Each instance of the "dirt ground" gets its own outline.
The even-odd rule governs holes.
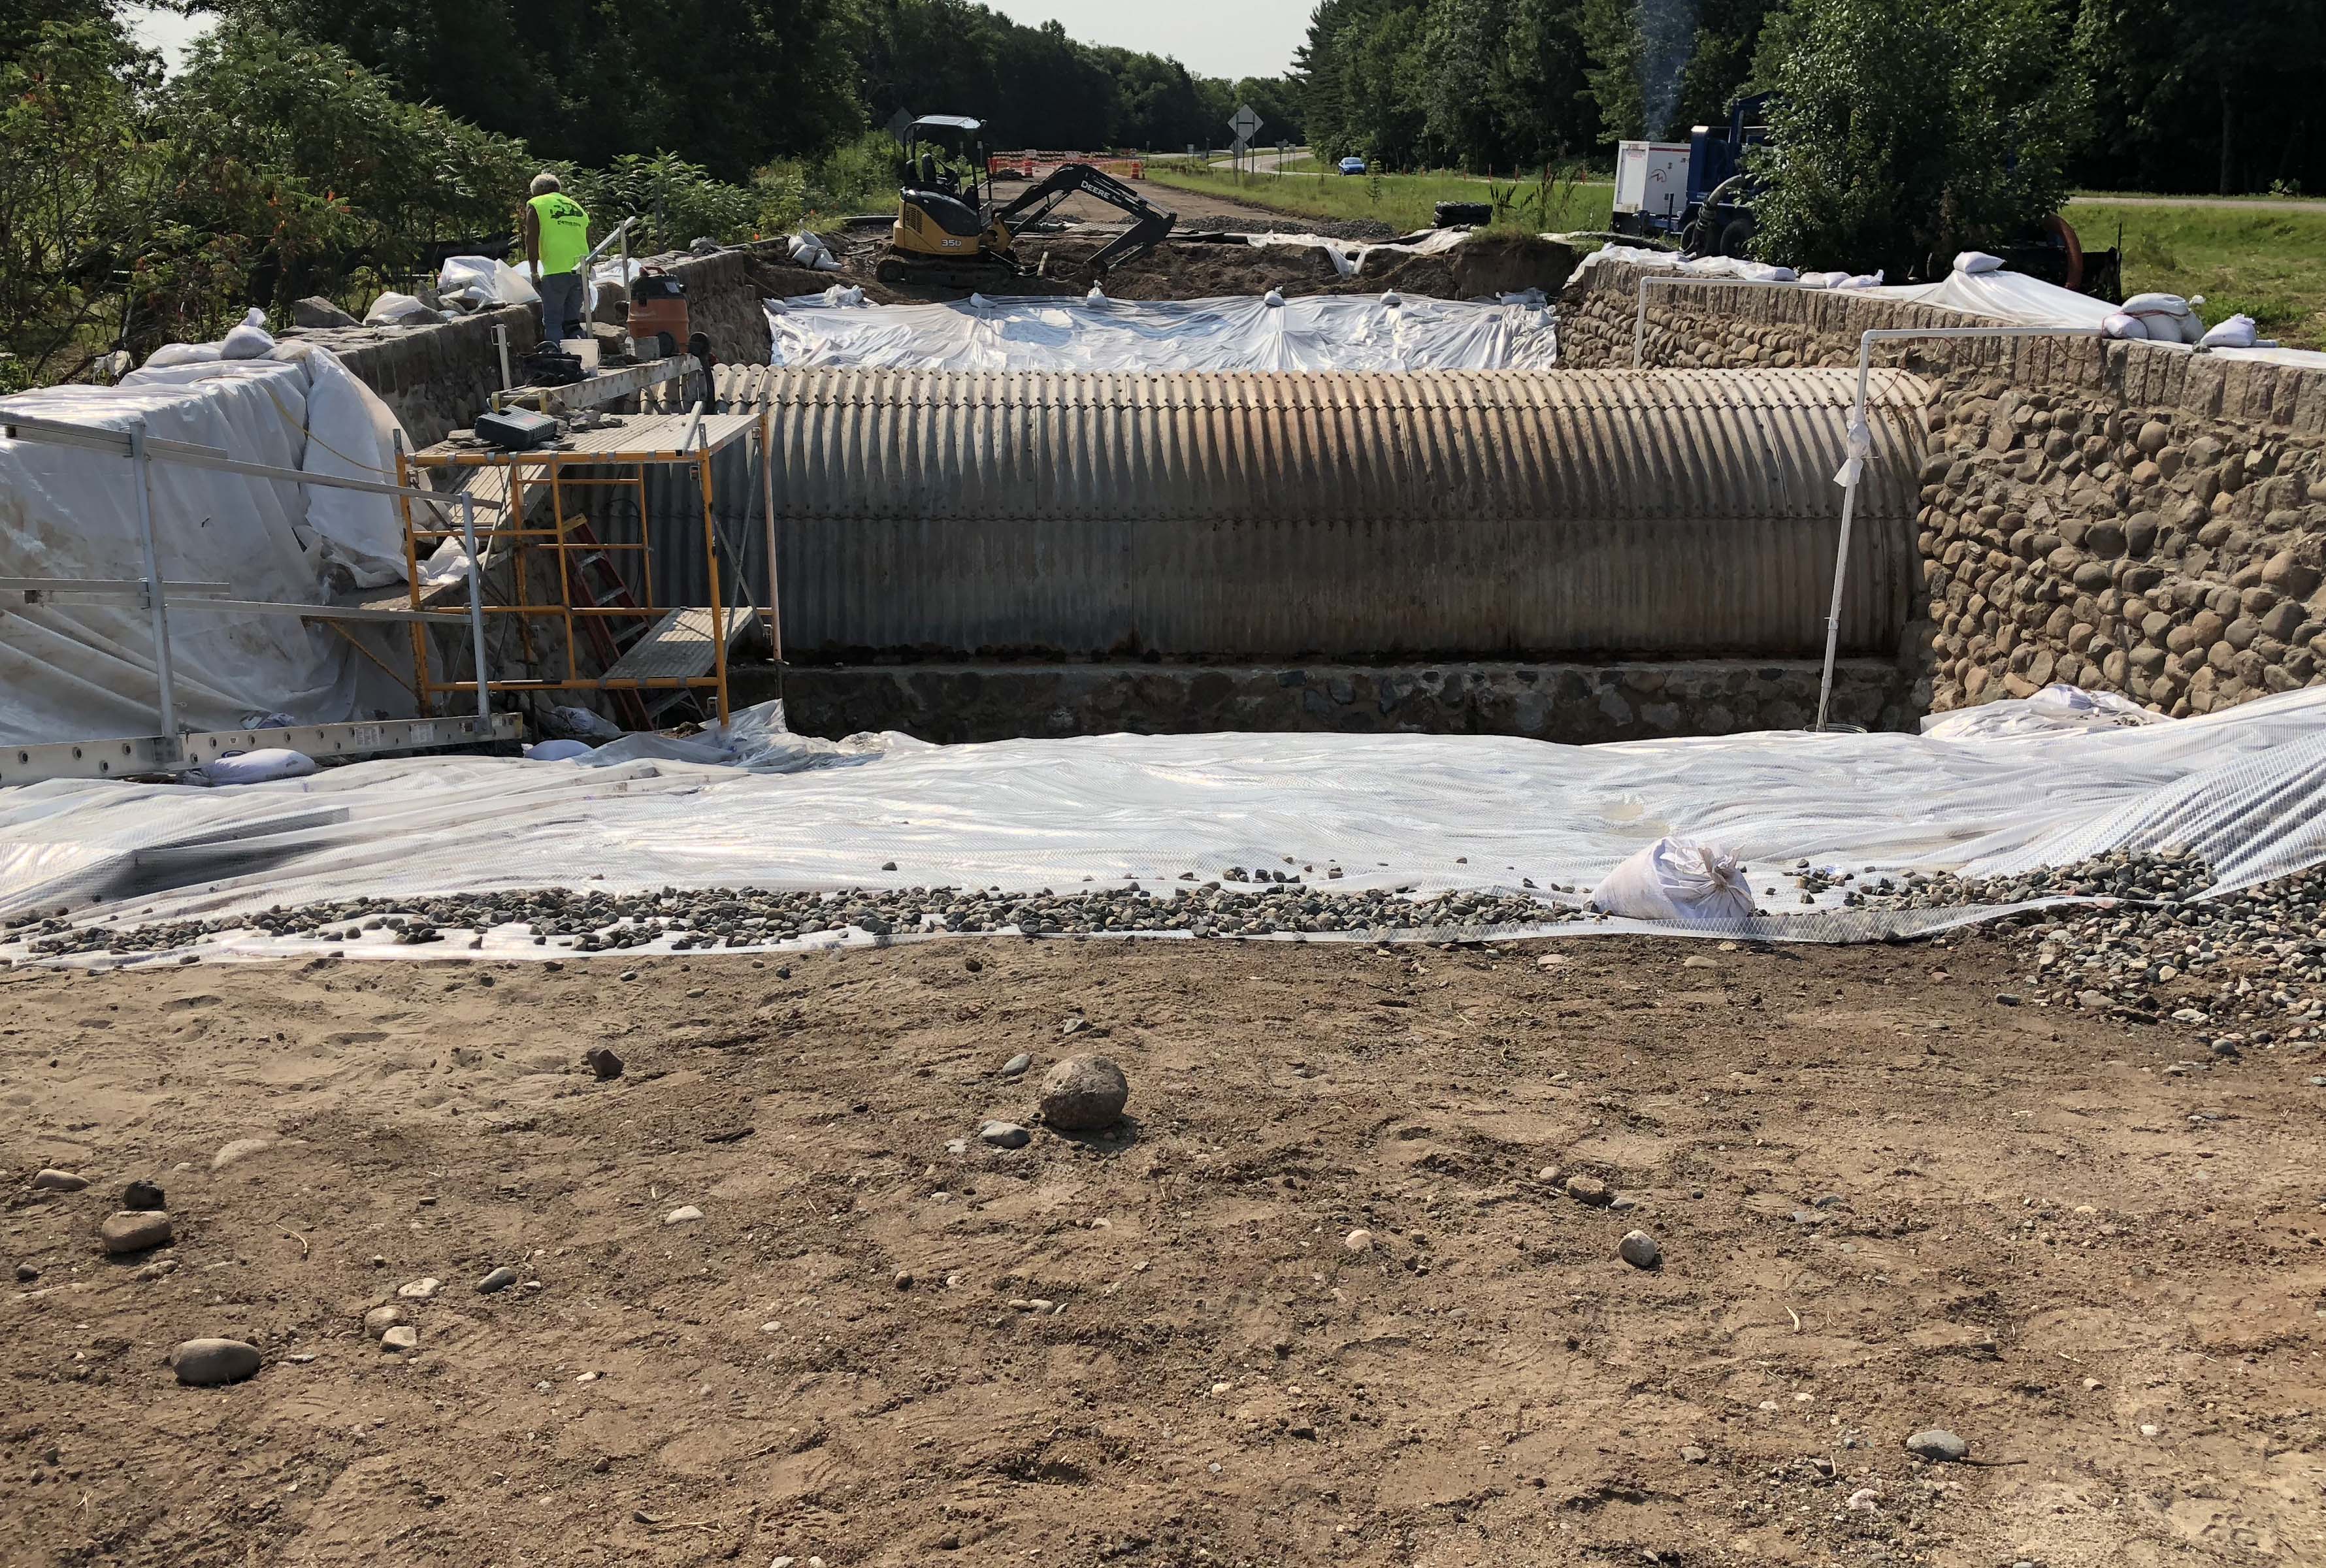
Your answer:
[[[0,1560],[11,1564],[1944,1564],[1950,1568],[2326,1562],[2326,1180],[2318,1163],[2321,1063],[2286,1049],[2191,1069],[2188,1036],[2001,1001],[2024,963],[1984,936],[1948,945],[1753,951],[1614,938],[1485,950],[960,940],[836,956],[479,965],[337,962],[0,978],[1,1266],[30,1266],[0,1301]],[[982,1118],[1031,1119],[1042,1071],[1069,1050],[1104,1053],[1130,1074],[1130,1118],[1114,1136],[987,1148]],[[93,1232],[133,1178],[164,1186],[178,1240],[151,1256],[107,1261]],[[179,1387],[163,1359],[177,1341],[221,1333],[262,1348],[256,1378],[223,1389]],[[359,1332],[364,1313],[422,1276],[445,1285],[411,1308],[420,1349],[386,1355]],[[1632,1208],[1588,1208],[1542,1181],[1545,1167],[1601,1178]],[[1933,1425],[1968,1439],[1970,1463],[1925,1464],[1901,1443]],[[625,1076],[599,1083],[577,1059],[602,1042],[628,1059]],[[1617,1259],[1634,1226],[1661,1243],[1658,1272]],[[87,1192],[32,1192],[44,1165],[86,1174]],[[488,1296],[475,1283],[501,1264],[525,1283]]]
[[[1106,293],[1117,299],[1183,300],[1279,292],[1288,296],[1396,292],[1464,300],[1537,288],[1552,296],[1563,287],[1577,259],[1573,250],[1528,236],[1496,232],[1441,255],[1410,257],[1380,252],[1356,277],[1344,278],[1320,247],[1206,243],[1186,237],[1193,232],[1317,231],[1312,222],[1196,193],[1140,182],[1134,189],[1180,218],[1175,235],[1149,253],[1118,267],[1103,280]],[[754,269],[760,293],[772,297],[820,292],[835,282],[862,288],[874,303],[964,299],[971,289],[917,279],[885,285],[874,274],[889,243],[886,230],[851,229],[825,235],[845,269],[836,275],[761,262]],[[988,295],[1075,295],[1084,293],[1093,280],[1087,264],[1113,237],[1111,232],[1085,229],[1060,233],[1028,233],[1018,240],[1022,264],[1039,271],[1021,277],[999,268],[980,279],[976,291]],[[1078,195],[1060,207],[1058,218],[1120,228],[1118,209]],[[1382,224],[1323,226],[1338,238],[1393,238]],[[1000,199],[1009,199],[1013,187],[1004,182]]]
[[[1268,232],[1324,233],[1336,237],[1381,240],[1396,237],[1391,226],[1378,221],[1333,222],[1289,214],[1214,195],[1146,181],[1126,181],[1143,199],[1158,208],[1176,214],[1179,231]],[[1056,216],[1067,221],[1112,223],[1121,220],[1120,209],[1086,195],[1077,194],[1060,205]],[[996,186],[997,200],[1012,201],[1026,187],[1006,180]]]

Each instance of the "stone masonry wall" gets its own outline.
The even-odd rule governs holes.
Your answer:
[[[1935,385],[1918,533],[1924,584],[1900,662],[1917,700],[1935,710],[2031,691],[2054,681],[2120,692],[2161,712],[2185,716],[2326,680],[2326,373],[2132,343],[2066,337],[1880,344],[1875,359],[1925,375]],[[1826,292],[1693,286],[1651,289],[1644,364],[1685,366],[1855,365],[1859,334],[1871,328],[1983,325],[1958,314]],[[1638,271],[1601,266],[1561,300],[1561,359],[1579,366],[1632,364]]]
[[[497,323],[508,326],[512,357],[525,353],[540,341],[539,307],[523,306],[482,312],[436,324],[389,329],[354,328],[289,329],[282,335],[327,346],[387,402],[417,448],[429,445],[475,419],[501,385],[498,350],[492,334]],[[668,268],[688,289],[691,326],[709,335],[714,355],[723,363],[766,364],[772,341],[759,292],[749,271],[756,252],[781,256],[773,242],[702,256],[671,255],[649,259]]]
[[[1150,663],[925,663],[791,666],[780,678],[789,721],[799,731],[837,738],[863,730],[900,729],[934,743],[972,743],[1029,735],[1210,732],[1500,734],[1577,744],[1807,727],[1815,718],[1822,667],[1813,661],[1703,661],[1652,663],[1240,666]],[[1895,670],[1886,660],[1842,660],[1837,665],[1832,719],[1870,728],[1912,728],[1912,718],[1899,702]],[[779,694],[774,671],[744,666],[734,673],[733,700],[750,703]]]

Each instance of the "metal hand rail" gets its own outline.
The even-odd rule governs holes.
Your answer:
[[[481,562],[477,551],[473,497],[466,494],[451,496],[371,480],[312,473],[233,458],[219,449],[197,443],[148,438],[142,417],[126,431],[103,430],[14,413],[0,417],[0,437],[93,450],[127,459],[133,465],[144,576],[138,580],[6,579],[0,586],[45,597],[69,594],[81,602],[98,602],[131,592],[149,613],[154,632],[161,737],[155,752],[161,765],[173,765],[181,756],[169,625],[169,598],[173,589],[190,596],[189,609],[256,615],[291,615],[306,620],[423,624],[470,621],[478,673],[478,710],[480,728],[490,733],[491,714],[481,594]],[[404,497],[440,508],[455,503],[461,507],[462,535],[469,557],[469,611],[465,618],[452,613],[244,600],[226,598],[227,585],[170,583],[161,574],[151,496],[150,466],[156,461],[279,482]]]

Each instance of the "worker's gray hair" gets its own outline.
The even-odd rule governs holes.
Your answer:
[[[561,189],[561,182],[554,173],[544,171],[537,174],[531,182],[530,193],[535,196],[556,191]]]

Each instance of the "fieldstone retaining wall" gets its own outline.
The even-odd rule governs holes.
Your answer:
[[[2186,716],[2326,679],[2326,373],[2127,342],[2066,337],[1880,344],[1875,362],[1906,366],[1934,383],[1919,525],[1923,585],[1900,662],[1915,703],[1937,710],[2033,691],[2055,680],[2123,693],[2161,712]],[[1958,313],[1824,292],[1689,285],[1650,290],[1645,364],[1686,366],[1854,365],[1860,333],[1873,328],[1988,325]],[[1578,366],[1632,364],[1639,269],[1596,267],[1561,299],[1561,358]]]
[[[796,730],[835,738],[866,730],[898,729],[936,743],[970,743],[1019,737],[1206,731],[1496,734],[1578,743],[1805,728],[1815,719],[1821,666],[1812,662],[1707,661],[1603,664],[1317,665],[1298,668],[1129,663],[929,663],[790,667],[782,677],[789,722]],[[1884,660],[1844,660],[1838,665],[1832,719],[1869,728],[1912,728],[1893,663]],[[731,673],[733,700],[741,705],[778,695],[773,671],[741,666]]]
[[[403,328],[288,329],[279,335],[327,346],[389,404],[417,448],[433,444],[451,430],[469,425],[488,405],[488,396],[501,386],[499,352],[492,333],[496,325],[507,325],[513,357],[532,348],[541,339],[538,306],[520,306],[487,311],[432,324]],[[771,338],[760,296],[749,271],[756,255],[783,257],[785,254],[775,241],[702,256],[677,254],[647,258],[665,267],[687,286],[692,327],[709,335],[714,355],[723,363],[766,364],[771,350]]]

